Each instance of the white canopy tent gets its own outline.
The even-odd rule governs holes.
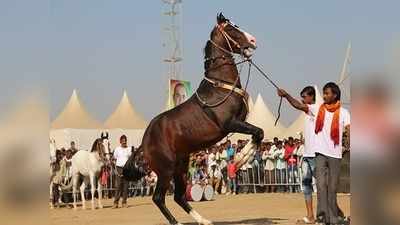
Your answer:
[[[51,123],[50,138],[55,140],[56,148],[70,148],[70,142],[73,141],[76,143],[78,149],[86,150],[90,149],[92,144],[96,138],[100,137],[100,134],[103,128],[103,125],[92,117],[85,109],[80,99],[76,90],[73,90],[72,94],[68,102],[62,111],[55,120]]]
[[[111,147],[114,148],[119,144],[118,142],[121,135],[126,135],[128,139],[128,145],[138,147],[141,143],[144,132],[147,126],[147,122],[135,109],[133,105],[128,96],[126,91],[124,91],[120,102],[112,114],[108,118],[104,124],[104,127],[107,128],[106,132],[109,132],[110,138],[109,136]]]
[[[126,91],[124,91],[120,102],[114,111],[108,118],[104,123],[104,127],[110,129],[145,129],[147,125],[147,123],[143,117],[137,113],[132,104],[128,96]]]
[[[68,102],[62,111],[58,116],[51,124],[51,129],[64,129],[68,128],[81,129],[102,129],[103,125],[92,117],[85,109],[79,98],[76,90],[74,89],[72,94]]]

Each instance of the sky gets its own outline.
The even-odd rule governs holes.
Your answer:
[[[162,32],[162,26],[167,20],[162,14],[163,5],[161,0],[142,1],[122,0],[115,1],[99,0],[54,0],[42,1],[0,0],[0,87],[2,91],[0,98],[0,108],[6,107],[10,101],[37,87],[47,93],[50,106],[50,118],[54,119],[68,101],[73,89],[77,89],[81,99],[88,111],[98,120],[104,121],[118,104],[124,90],[126,90],[137,111],[149,120],[163,110],[166,101],[167,81],[166,66],[162,63],[163,51],[162,44],[165,37]],[[362,74],[368,71],[384,71],[392,61],[392,49],[400,40],[400,1],[320,1],[316,0],[302,1],[269,1],[261,0],[247,1],[219,0],[207,1],[183,0],[182,15],[183,65],[182,78],[192,82],[192,87],[196,88],[203,77],[203,48],[216,21],[216,14],[221,11],[242,28],[256,37],[258,46],[253,58],[271,77],[277,84],[296,96],[304,86],[314,84],[321,88],[327,81],[338,81],[348,41],[352,43],[350,74]],[[271,110],[275,113],[279,100],[275,90],[254,71],[248,89],[254,100],[259,92]],[[287,126],[299,114],[284,102],[281,120]]]

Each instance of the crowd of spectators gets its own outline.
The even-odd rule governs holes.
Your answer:
[[[238,154],[248,142],[248,140],[240,140],[233,144],[229,139],[223,143],[218,144],[192,155],[190,161],[188,173],[188,185],[198,184],[205,185],[212,185],[216,194],[230,194],[234,195],[244,191],[248,191],[246,186],[257,185],[257,191],[274,192],[300,192],[298,166],[300,162],[304,147],[301,139],[290,137],[280,141],[277,137],[270,142],[262,142],[260,149],[256,149],[252,159],[250,160],[240,168],[236,168],[235,160]]]

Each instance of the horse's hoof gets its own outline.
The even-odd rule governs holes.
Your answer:
[[[98,208],[101,209],[103,208],[103,205],[98,205]]]

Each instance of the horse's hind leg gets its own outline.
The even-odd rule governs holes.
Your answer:
[[[84,193],[86,186],[86,181],[84,180],[81,185],[80,187],[81,199],[82,205],[82,209],[86,209],[86,205],[85,201],[86,203],[85,197],[85,193]]]
[[[73,174],[72,179],[72,186],[73,191],[72,196],[73,194],[73,207],[75,211],[77,209],[76,202],[77,188],[78,180],[78,176],[75,174]]]
[[[212,225],[212,222],[209,221],[205,219],[191,207],[187,201],[185,196],[186,192],[186,171],[182,171],[178,172],[174,175],[175,187],[174,199],[176,203],[182,207],[183,209],[195,219],[197,223],[204,225]]]
[[[158,176],[157,185],[155,191],[153,195],[153,202],[155,203],[162,213],[164,215],[171,225],[180,225],[168,209],[165,204],[165,196],[170,184],[170,182],[172,178],[172,171],[168,173],[168,168],[164,168],[164,171],[159,174]]]

